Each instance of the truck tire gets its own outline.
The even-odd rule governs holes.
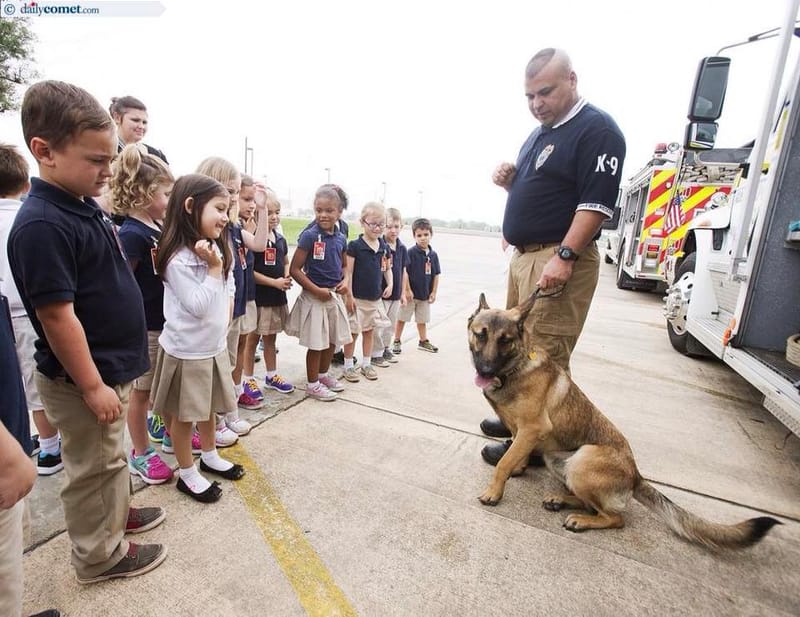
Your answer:
[[[625,273],[623,268],[624,264],[623,256],[625,251],[624,242],[621,246],[617,262],[617,268],[616,285],[619,289],[630,290],[635,289],[634,281],[630,276]]]
[[[607,264],[612,264],[613,262],[612,258],[609,255],[607,251],[604,255],[604,262]]]
[[[681,309],[675,319],[667,319],[667,329],[670,342],[673,348],[681,354],[691,357],[696,357],[708,355],[707,350],[686,329],[686,314],[694,281],[694,276],[696,260],[696,253],[691,253],[684,258],[677,269],[673,286],[680,290],[680,295],[684,298]]]

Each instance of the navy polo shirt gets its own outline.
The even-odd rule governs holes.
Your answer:
[[[0,391],[2,395],[0,402],[0,421],[14,438],[19,442],[26,454],[30,455],[31,451],[30,425],[25,393],[16,351],[11,319],[6,296],[0,296],[0,362]]]
[[[165,320],[163,310],[164,285],[160,278],[155,272],[152,251],[157,248],[161,234],[160,230],[155,229],[136,219],[127,217],[119,230],[119,236],[128,259],[132,262],[138,262],[133,272],[143,297],[147,330],[152,331],[161,331]]]
[[[255,298],[255,281],[252,275],[253,256],[244,244],[242,236],[242,227],[236,223],[228,225],[229,233],[229,239],[233,260],[233,275],[235,286],[235,291],[233,313],[233,319],[245,314],[247,301]],[[253,290],[248,289],[252,284]]]
[[[347,247],[347,255],[354,258],[352,281],[352,291],[355,298],[367,300],[375,300],[380,299],[383,288],[384,274],[381,270],[382,259],[387,257],[388,249],[383,238],[378,238],[378,250],[373,250],[363,238],[362,234],[357,239],[349,243]]]
[[[288,245],[286,239],[275,231],[276,242],[268,241],[267,248],[276,248],[275,265],[269,265],[265,264],[265,252],[254,252],[254,270],[270,278],[283,278],[285,274],[285,266],[288,253]],[[265,285],[255,285],[255,300],[257,306],[282,306],[288,304],[286,291]]]
[[[307,252],[304,270],[309,279],[316,285],[323,288],[334,288],[343,280],[342,261],[342,256],[346,248],[346,238],[340,231],[335,230],[331,233],[323,232],[315,222],[300,234],[297,247]],[[324,259],[314,259],[314,243],[320,241],[325,244]]]
[[[517,171],[508,193],[502,229],[504,237],[511,245],[522,246],[529,244],[561,242],[566,234],[577,210],[599,211],[610,217],[615,206],[626,150],[624,137],[615,122],[608,114],[589,104],[585,104],[574,116],[555,128],[539,127],[533,131],[521,149],[516,165]]]
[[[38,335],[35,357],[38,370],[51,379],[65,375],[64,369],[50,348],[34,309],[61,302],[70,302],[84,330],[92,358],[104,382],[112,386],[129,382],[145,373],[149,366],[146,323],[142,296],[111,221],[91,197],[81,200],[38,178],[33,178],[31,191],[22,206],[11,229],[8,241],[8,253],[12,272],[27,312]]]
[[[409,283],[412,290],[414,299],[419,300],[428,300],[432,290],[433,278],[441,273],[438,256],[430,246],[427,253],[416,245],[408,250],[409,264],[407,268],[409,279]],[[430,262],[430,274],[426,274],[426,264]]]
[[[403,273],[404,269],[409,265],[409,260],[407,247],[397,238],[394,251],[388,243],[386,245],[389,252],[392,266],[393,280],[393,284],[392,293],[389,300],[396,301],[400,301],[403,289],[402,283]],[[382,287],[385,288],[385,280]]]

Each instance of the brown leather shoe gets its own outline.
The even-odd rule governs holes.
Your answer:
[[[166,547],[160,544],[148,544],[140,545],[130,542],[127,554],[113,567],[101,574],[91,578],[85,578],[77,577],[77,581],[81,584],[88,584],[116,578],[125,578],[137,576],[148,572],[159,566],[165,560],[167,553]]]
[[[140,533],[152,529],[156,527],[165,520],[166,514],[163,508],[157,507],[148,507],[138,508],[130,507],[127,520],[125,533],[133,534]]]

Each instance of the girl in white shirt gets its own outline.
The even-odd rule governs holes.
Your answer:
[[[215,410],[236,411],[237,404],[230,376],[231,368],[227,351],[226,338],[232,307],[233,288],[231,251],[223,235],[228,219],[230,196],[224,185],[206,176],[191,173],[178,179],[171,193],[155,266],[164,283],[164,315],[166,320],[159,341],[160,347],[156,363],[152,393],[154,411],[171,419],[170,433],[179,467],[178,489],[201,502],[216,502],[222,493],[218,482],[209,482],[195,467],[191,452],[192,422],[196,423],[202,447],[200,470],[236,481],[244,475],[244,468],[220,457],[215,446]]]

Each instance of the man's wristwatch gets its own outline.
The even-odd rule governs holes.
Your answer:
[[[564,245],[560,245],[556,251],[556,253],[562,260],[569,261],[576,261],[580,256],[571,248]]]

